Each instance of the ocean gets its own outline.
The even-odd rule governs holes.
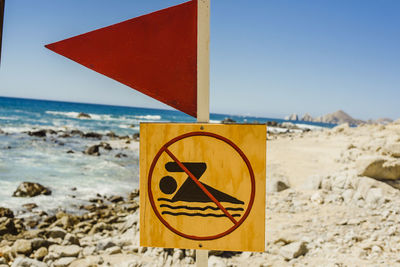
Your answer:
[[[43,138],[28,135],[27,132],[43,129],[51,129],[55,131],[69,131],[76,130],[106,134],[112,131],[119,136],[132,135],[139,132],[139,122],[196,122],[193,118],[178,111],[155,109],[53,101],[0,97],[0,206],[11,208],[23,217],[24,212],[23,204],[35,202],[39,209],[51,213],[60,210],[79,213],[79,206],[87,204],[89,200],[99,194],[103,196],[124,195],[139,186],[139,149],[128,150],[114,149],[98,157],[86,155],[82,153],[86,148],[100,141],[76,136],[65,138],[55,134],[48,134]],[[24,181],[37,182],[53,190],[51,196],[40,196],[32,198],[21,198],[11,197],[18,185]],[[215,123],[230,118],[239,123],[246,123],[274,121],[280,123],[285,121],[280,119],[220,114],[211,114],[210,121]],[[333,125],[314,123],[303,123],[311,127],[332,127]],[[81,112],[89,114],[91,118],[77,118]],[[122,152],[128,157],[115,157]],[[101,141],[107,142],[107,136]],[[72,150],[76,153],[66,153]]]

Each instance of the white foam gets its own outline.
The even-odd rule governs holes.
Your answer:
[[[161,116],[159,115],[144,115],[140,116],[136,116],[134,117],[138,119],[153,120],[161,120]]]

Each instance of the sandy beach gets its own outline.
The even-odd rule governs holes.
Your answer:
[[[272,131],[268,134],[267,149],[266,251],[262,253],[210,251],[209,266],[400,266],[399,252],[400,248],[400,214],[398,210],[400,195],[396,188],[400,173],[400,121],[386,125],[363,125],[353,128],[343,124],[332,129],[309,131],[290,131],[278,134]],[[55,214],[48,214],[39,207],[31,206],[24,216],[14,216],[13,211],[4,208],[0,209],[0,266],[190,266],[195,264],[195,254],[193,250],[145,248],[139,246],[138,190],[134,190],[130,195],[116,196],[98,196],[89,200],[90,204],[80,207],[81,214],[71,214],[60,211]],[[116,139],[107,141],[113,149],[136,150],[140,142],[132,138]],[[35,203],[35,198],[30,198],[31,203]]]

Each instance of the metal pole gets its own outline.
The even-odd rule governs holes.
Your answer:
[[[210,53],[209,49],[210,37],[210,0],[197,0],[198,6],[198,37],[197,44],[198,42],[197,59],[197,122],[202,123],[209,123],[209,102],[210,72]],[[196,250],[196,267],[208,267],[208,250]]]
[[[0,0],[0,64],[1,62],[1,58],[2,42],[2,34],[3,28],[4,14],[5,0]]]

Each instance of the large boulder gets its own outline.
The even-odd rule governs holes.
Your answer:
[[[357,163],[358,172],[359,176],[364,176],[380,180],[395,180],[400,179],[400,160],[389,160],[382,158],[369,157],[365,157],[360,159]]]
[[[389,144],[384,147],[383,152],[391,156],[396,158],[400,158],[400,143],[391,143],[393,144]]]
[[[14,218],[14,214],[13,213],[10,209],[2,207],[0,207],[0,219],[1,217]]]
[[[32,197],[40,195],[51,195],[51,190],[45,187],[38,183],[26,182],[22,182],[24,183],[21,183],[13,194],[13,197]]]

